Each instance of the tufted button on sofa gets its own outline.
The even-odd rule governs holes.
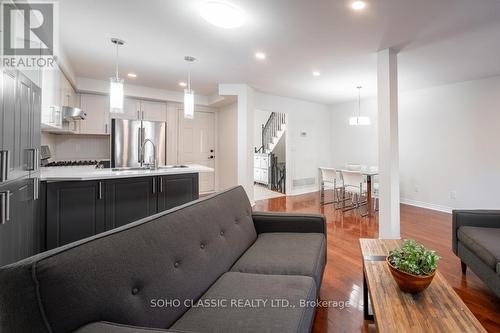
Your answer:
[[[317,298],[326,262],[326,230],[324,217],[320,215],[296,215],[252,212],[249,201],[242,186],[231,189],[98,235],[38,255],[0,269],[0,332],[68,333],[197,332],[310,332],[316,308],[305,304],[312,304]],[[277,304],[276,300],[289,302]]]

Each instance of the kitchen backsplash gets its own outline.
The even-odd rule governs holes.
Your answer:
[[[62,135],[42,133],[42,144],[48,145],[52,153],[52,160],[99,160],[110,159],[110,137],[103,135]]]

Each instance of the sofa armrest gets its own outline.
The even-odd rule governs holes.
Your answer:
[[[452,244],[453,252],[457,255],[457,246],[458,242],[457,233],[459,228],[463,226],[485,227],[488,228],[500,228],[500,210],[454,210],[452,214]]]
[[[323,215],[315,214],[295,214],[272,212],[254,212],[252,216],[255,228],[258,234],[272,232],[286,232],[309,233],[322,233],[326,235],[326,220]]]

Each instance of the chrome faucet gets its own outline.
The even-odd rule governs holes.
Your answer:
[[[146,144],[148,142],[152,144],[153,148],[153,167],[151,167],[151,164],[148,164],[150,168],[151,169],[155,170],[158,169],[158,163],[156,155],[156,147],[153,141],[149,139],[145,139],[142,143],[141,148],[141,168],[144,164],[144,148]]]

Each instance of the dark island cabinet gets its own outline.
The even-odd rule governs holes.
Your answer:
[[[105,185],[106,213],[106,231],[115,228],[154,214],[157,212],[157,200],[156,187],[157,177],[139,177],[137,178],[129,178],[106,180]]]
[[[188,174],[181,177],[177,175],[173,175],[159,176],[158,193],[158,210],[159,212],[170,209],[194,200],[198,199],[199,195],[198,183],[198,174]]]
[[[37,218],[38,200],[33,200],[34,187],[34,183],[32,179],[19,179],[0,186],[0,266],[12,263],[33,255],[40,251],[42,238],[40,237],[42,232],[39,222]]]
[[[47,250],[109,230],[122,226],[140,219],[194,200],[198,198],[198,173],[182,174],[157,176],[107,179],[98,181],[68,181],[44,183],[42,189],[44,193],[42,214],[45,219],[45,249]]]
[[[105,206],[103,188],[103,182],[97,181],[76,181],[72,182],[66,182],[48,183],[46,187],[46,245],[48,250],[78,240],[94,235],[101,232],[105,231]]]

